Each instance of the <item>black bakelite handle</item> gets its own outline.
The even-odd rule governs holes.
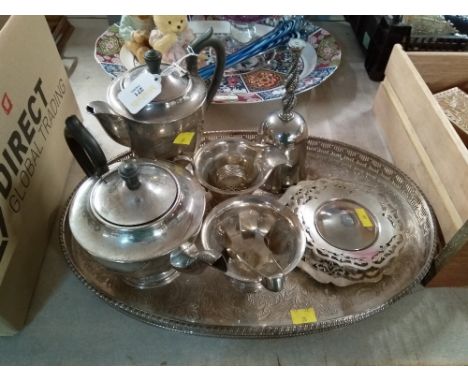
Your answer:
[[[207,32],[200,36],[191,43],[191,47],[196,54],[200,53],[203,49],[209,47],[213,48],[216,54],[216,65],[214,75],[211,81],[211,84],[208,90],[207,98],[207,102],[211,103],[223,79],[226,57],[225,49],[223,43],[218,39],[212,38],[213,30],[211,27]],[[196,56],[189,56],[187,59],[187,68],[191,75],[198,75],[198,65]]]
[[[98,143],[92,135],[83,125],[76,115],[72,115],[66,119],[65,124],[64,135],[68,146],[73,155],[85,173],[88,177],[95,176],[100,176],[108,172],[107,160],[103,151]]]

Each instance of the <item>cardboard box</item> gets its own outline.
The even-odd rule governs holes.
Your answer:
[[[387,142],[395,164],[410,176],[422,190],[433,207],[439,222],[445,245],[436,261],[436,270],[433,283],[442,277],[445,281],[436,283],[440,286],[455,286],[468,285],[468,224],[468,151],[464,144],[438,103],[433,94],[455,86],[468,89],[468,53],[442,52],[418,52],[406,53],[400,45],[395,45],[386,69],[386,78],[379,86],[374,105],[374,112],[378,122],[385,132]]]
[[[11,335],[21,329],[24,323],[57,211],[72,159],[63,137],[64,120],[71,114],[79,114],[79,110],[64,68],[45,18],[41,16],[11,16],[0,30],[0,49],[2,56],[0,63],[0,273],[0,335]]]

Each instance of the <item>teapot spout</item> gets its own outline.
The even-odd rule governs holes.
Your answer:
[[[119,144],[130,147],[131,143],[126,119],[118,115],[114,111],[106,102],[100,101],[94,101],[87,104],[86,110],[97,118],[103,128],[110,137]]]

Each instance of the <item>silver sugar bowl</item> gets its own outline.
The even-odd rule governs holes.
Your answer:
[[[283,153],[278,148],[268,145],[251,142],[245,139],[233,137],[210,142],[199,148],[194,157],[194,173],[201,184],[209,191],[215,203],[236,196],[250,194],[262,186],[274,169],[286,163],[287,159]]]

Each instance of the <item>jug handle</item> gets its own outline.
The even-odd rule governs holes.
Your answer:
[[[219,39],[213,38],[212,39],[213,29],[211,26],[208,31],[198,37],[191,43],[191,47],[196,54],[200,53],[204,48],[209,47],[213,48],[216,54],[216,65],[214,75],[207,93],[207,104],[211,103],[220,85],[223,78],[226,56],[224,45]],[[196,76],[198,75],[198,71],[197,56],[189,56],[186,61],[188,70],[191,75]]]
[[[76,115],[72,115],[66,119],[65,124],[64,135],[68,146],[70,150],[80,166],[88,177],[95,176],[100,176],[109,171],[108,170],[107,160],[104,153],[96,140],[88,130],[83,125]]]

